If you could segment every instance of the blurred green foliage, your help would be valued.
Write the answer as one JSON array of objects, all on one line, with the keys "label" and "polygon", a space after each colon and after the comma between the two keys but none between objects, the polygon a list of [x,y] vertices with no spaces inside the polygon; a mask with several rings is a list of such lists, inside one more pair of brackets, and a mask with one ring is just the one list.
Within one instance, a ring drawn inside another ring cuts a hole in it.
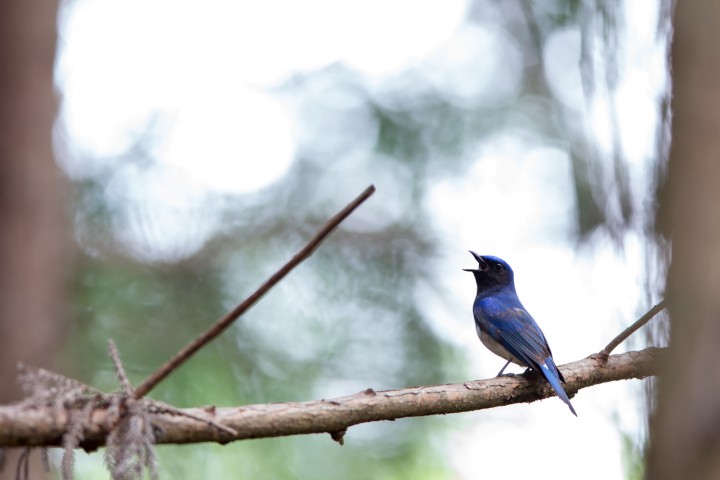
[{"label": "blurred green foliage", "polygon": [[621,436],[622,442],[622,455],[623,463],[627,480],[640,480],[645,478],[645,453],[646,445],[637,443],[639,442],[631,435],[627,433],[623,433]]}]

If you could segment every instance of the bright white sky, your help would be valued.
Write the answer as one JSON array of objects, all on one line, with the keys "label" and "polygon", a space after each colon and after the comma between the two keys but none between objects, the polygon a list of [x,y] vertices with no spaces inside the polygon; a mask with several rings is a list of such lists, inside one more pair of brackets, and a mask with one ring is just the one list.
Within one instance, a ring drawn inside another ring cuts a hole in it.
[{"label": "bright white sky", "polygon": [[[295,75],[340,62],[365,75],[381,100],[384,83],[414,66],[423,65],[426,81],[458,103],[472,106],[513,94],[519,86],[511,78],[490,73],[520,68],[520,56],[513,40],[492,25],[464,26],[465,2],[461,0],[346,0],[199,1],[195,0],[76,0],[67,6],[61,26],[62,38],[56,77],[63,93],[62,113],[73,154],[61,161],[67,173],[76,178],[88,176],[125,150],[138,132],[146,130],[149,114],[156,112],[171,120],[160,122],[155,154],[161,163],[149,174],[128,166],[108,188],[138,211],[123,239],[133,251],[149,259],[180,258],[201,248],[216,221],[202,207],[202,199],[215,194],[252,192],[274,182],[289,168],[302,137],[304,118],[268,89]],[[443,279],[452,304],[428,294],[423,299],[435,320],[436,332],[466,349],[476,379],[495,375],[504,362],[484,349],[475,336],[470,313],[474,283],[460,268],[474,265],[467,249],[506,258],[515,269],[519,295],[542,327],[560,364],[576,360],[600,349],[620,328],[634,320],[643,292],[644,247],[640,238],[629,235],[621,258],[606,241],[587,254],[578,254],[564,241],[572,223],[569,163],[564,151],[502,134],[468,152],[477,160],[464,177],[434,184],[429,204],[444,237],[446,256],[438,266],[437,278]],[[574,418],[558,399],[470,414],[446,449],[458,478],[578,478],[622,478],[619,430],[635,433],[642,422],[637,409],[637,381],[586,389],[572,400],[580,418]],[[623,3],[631,28],[625,32],[620,59],[622,75],[614,100],[624,149],[638,191],[645,190],[654,141],[655,97],[666,82],[663,39],[656,39],[656,4],[645,1]],[[570,28],[551,39],[545,47],[555,94],[569,105],[584,105],[578,68],[579,32]],[[601,90],[587,108],[601,148],[611,149],[608,97]],[[78,472],[93,470],[103,462],[97,455],[78,462]],[[183,238],[189,219],[197,225],[192,238]],[[147,243],[142,231],[166,232]],[[548,191],[538,179],[545,179],[558,187]],[[381,189],[373,200],[382,204]]]}]

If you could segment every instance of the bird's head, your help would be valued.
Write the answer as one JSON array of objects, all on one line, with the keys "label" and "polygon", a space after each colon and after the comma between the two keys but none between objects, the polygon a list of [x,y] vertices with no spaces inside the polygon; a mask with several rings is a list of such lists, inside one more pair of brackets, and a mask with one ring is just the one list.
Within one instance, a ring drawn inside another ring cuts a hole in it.
[{"label": "bird's head", "polygon": [[475,278],[479,292],[490,289],[494,287],[510,286],[514,286],[514,274],[510,266],[503,260],[497,257],[488,255],[482,256],[472,251],[469,251],[477,261],[480,266],[476,269],[464,269],[465,271],[472,272]]}]

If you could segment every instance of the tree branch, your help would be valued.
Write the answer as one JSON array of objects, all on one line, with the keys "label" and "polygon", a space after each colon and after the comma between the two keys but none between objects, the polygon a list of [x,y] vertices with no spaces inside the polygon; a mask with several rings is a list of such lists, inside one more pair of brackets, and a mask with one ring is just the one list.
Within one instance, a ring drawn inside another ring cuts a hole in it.
[{"label": "tree branch", "polygon": [[[311,401],[263,404],[226,408],[185,409],[191,416],[212,418],[216,422],[236,430],[237,436],[192,418],[161,411],[151,413],[157,444],[182,444],[204,442],[226,443],[235,440],[327,432],[341,439],[343,431],[349,427],[362,423],[407,417],[454,413],[484,409],[517,403],[534,402],[554,395],[551,388],[534,376],[519,375],[512,377],[500,377],[457,384],[418,387],[376,392],[371,389],[349,396]],[[41,405],[25,402],[0,406],[0,447],[35,446],[59,446],[70,421],[71,411],[51,404]],[[608,382],[635,378],[640,379],[657,374],[664,348],[648,348],[644,350],[609,356],[606,362],[594,356],[559,367],[566,379],[566,390],[571,397],[580,389]],[[79,446],[89,450],[102,446],[115,420],[108,407],[95,408],[83,428],[83,440]]]},{"label": "tree branch", "polygon": [[664,299],[654,306],[640,318],[617,336],[602,350],[597,355],[604,359],[608,358],[609,354],[621,343],[647,323],[659,313],[666,308],[666,301]]}]

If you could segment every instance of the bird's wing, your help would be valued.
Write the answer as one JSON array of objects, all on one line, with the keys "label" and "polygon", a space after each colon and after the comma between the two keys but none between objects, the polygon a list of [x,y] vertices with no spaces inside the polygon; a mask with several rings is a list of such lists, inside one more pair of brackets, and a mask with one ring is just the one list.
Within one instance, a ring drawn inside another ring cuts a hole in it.
[{"label": "bird's wing", "polygon": [[524,310],[517,309],[518,311],[512,320],[503,322],[499,327],[495,329],[495,333],[500,343],[514,355],[525,362],[527,366],[537,370],[537,366],[541,365],[551,354],[548,344],[542,333],[535,323],[531,316]]},{"label": "bird's wing", "polygon": [[513,308],[512,321],[506,321],[502,323],[503,327],[496,330],[496,334],[499,338],[499,342],[509,351],[529,367],[540,373],[544,373],[542,366],[549,367],[561,381],[566,382],[561,372],[556,367],[552,358],[552,353],[544,335],[530,314],[523,308]]},{"label": "bird's wing", "polygon": [[483,325],[490,336],[504,347],[513,355],[527,366],[536,370],[546,359],[552,355],[547,342],[542,332],[530,314],[518,303],[487,298],[483,302],[482,307]]}]

